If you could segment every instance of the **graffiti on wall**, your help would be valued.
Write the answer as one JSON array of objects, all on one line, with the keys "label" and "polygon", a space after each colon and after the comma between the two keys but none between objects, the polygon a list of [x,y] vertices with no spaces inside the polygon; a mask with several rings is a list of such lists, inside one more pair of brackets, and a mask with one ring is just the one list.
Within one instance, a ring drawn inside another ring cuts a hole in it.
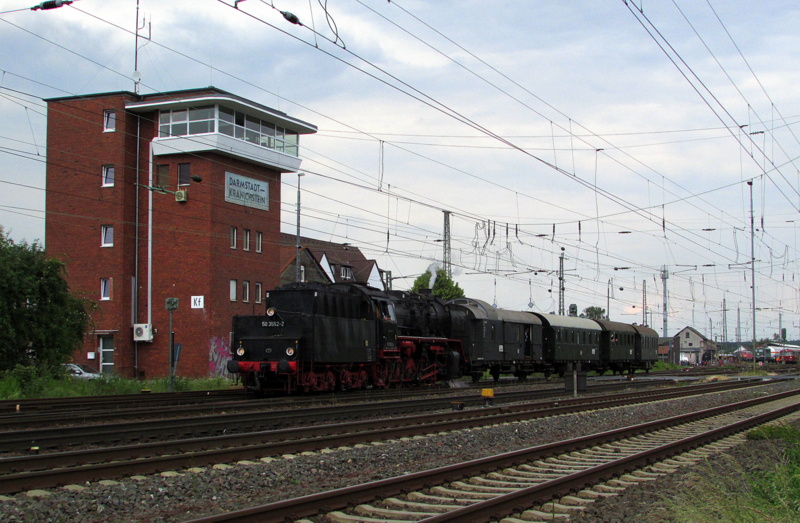
[{"label": "graffiti on wall", "polygon": [[228,377],[227,366],[226,368],[227,362],[230,358],[230,354],[228,341],[224,338],[216,337],[211,337],[209,345],[209,377]]}]

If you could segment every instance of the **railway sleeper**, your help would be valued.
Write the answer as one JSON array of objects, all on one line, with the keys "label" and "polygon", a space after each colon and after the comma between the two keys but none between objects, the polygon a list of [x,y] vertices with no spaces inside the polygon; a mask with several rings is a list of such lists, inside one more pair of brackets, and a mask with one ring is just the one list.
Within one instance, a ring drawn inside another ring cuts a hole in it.
[{"label": "railway sleeper", "polygon": [[475,477],[470,479],[470,483],[492,487],[509,488],[516,490],[529,486],[539,484],[547,480],[527,480],[511,479],[507,480],[484,477]]},{"label": "railway sleeper", "polygon": [[427,511],[439,513],[445,513],[453,510],[459,507],[459,505],[449,504],[439,504],[418,502],[418,501],[405,500],[392,497],[384,500],[383,503],[388,506],[400,507],[404,508],[413,509],[420,511]]},{"label": "railway sleeper", "polygon": [[442,494],[447,496],[467,499],[474,500],[475,502],[493,498],[498,495],[495,493],[480,492],[475,489],[466,490],[462,490],[446,487],[437,486],[431,488],[431,492],[438,494]]},{"label": "railway sleeper", "polygon": [[327,514],[327,520],[336,523],[352,523],[356,522],[363,523],[408,523],[409,520],[387,520],[384,518],[371,518],[360,515],[352,515],[339,511],[335,511]]},{"label": "railway sleeper", "polygon": [[557,473],[544,472],[538,468],[523,464],[515,469],[505,469],[501,472],[506,475],[515,476],[548,479],[556,478],[562,475]]},{"label": "railway sleeper", "polygon": [[411,500],[428,501],[443,504],[447,503],[454,507],[459,507],[471,505],[481,501],[484,499],[471,499],[460,497],[448,496],[448,497],[418,492],[412,492],[407,495],[407,498]]},{"label": "railway sleeper", "polygon": [[576,514],[581,512],[585,510],[587,505],[579,504],[565,504],[558,502],[549,502],[541,506],[542,511],[549,513],[570,514]]},{"label": "railway sleeper", "polygon": [[450,484],[454,487],[468,491],[475,491],[488,493],[494,496],[510,492],[514,492],[520,489],[513,487],[496,487],[483,485],[478,482],[478,477],[469,478],[469,482],[457,481]]},{"label": "railway sleeper", "polygon": [[440,512],[430,510],[422,512],[418,511],[400,510],[390,509],[367,504],[362,504],[355,507],[353,511],[357,514],[369,516],[375,516],[383,518],[393,518],[400,521],[415,521],[438,515]]}]

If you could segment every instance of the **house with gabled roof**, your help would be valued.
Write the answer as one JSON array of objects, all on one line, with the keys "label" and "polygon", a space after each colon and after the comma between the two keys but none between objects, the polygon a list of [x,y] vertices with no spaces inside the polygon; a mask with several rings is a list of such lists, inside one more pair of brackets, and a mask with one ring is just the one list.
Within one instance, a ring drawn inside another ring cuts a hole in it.
[{"label": "house with gabled roof", "polygon": [[711,361],[716,358],[717,344],[692,327],[688,326],[678,332],[673,338],[673,347],[679,354],[681,363],[694,365],[699,364],[705,361]]},{"label": "house with gabled roof", "polygon": [[[368,260],[359,248],[347,243],[335,243],[300,236],[300,281],[327,283],[350,282],[360,283],[384,290],[383,271],[378,268],[376,260]],[[280,239],[281,273],[280,280],[281,286],[297,280],[297,236],[281,232]]]}]

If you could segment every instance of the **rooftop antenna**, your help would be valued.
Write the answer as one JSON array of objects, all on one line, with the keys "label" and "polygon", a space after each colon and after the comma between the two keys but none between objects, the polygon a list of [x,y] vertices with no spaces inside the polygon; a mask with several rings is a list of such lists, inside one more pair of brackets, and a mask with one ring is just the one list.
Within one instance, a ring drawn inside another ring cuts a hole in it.
[{"label": "rooftop antenna", "polygon": [[149,22],[145,23],[144,17],[142,20],[140,26],[139,17],[139,0],[136,1],[136,20],[135,43],[134,71],[132,77],[134,84],[134,92],[138,94],[139,92],[139,85],[141,81],[141,74],[138,68],[138,55],[140,47],[138,43],[140,36],[139,32],[147,25],[148,31],[148,37],[143,37],[148,43],[151,39],[151,23]]}]

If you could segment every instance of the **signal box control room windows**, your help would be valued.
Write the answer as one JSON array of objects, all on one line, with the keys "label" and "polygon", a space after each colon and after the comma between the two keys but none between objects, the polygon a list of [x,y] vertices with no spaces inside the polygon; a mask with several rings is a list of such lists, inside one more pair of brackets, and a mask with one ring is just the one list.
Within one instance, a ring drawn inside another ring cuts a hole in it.
[{"label": "signal box control room windows", "polygon": [[207,134],[216,132],[284,153],[293,156],[298,156],[298,133],[275,124],[235,110],[217,105],[207,105],[194,108],[187,108],[161,111],[159,118],[159,138]]}]

